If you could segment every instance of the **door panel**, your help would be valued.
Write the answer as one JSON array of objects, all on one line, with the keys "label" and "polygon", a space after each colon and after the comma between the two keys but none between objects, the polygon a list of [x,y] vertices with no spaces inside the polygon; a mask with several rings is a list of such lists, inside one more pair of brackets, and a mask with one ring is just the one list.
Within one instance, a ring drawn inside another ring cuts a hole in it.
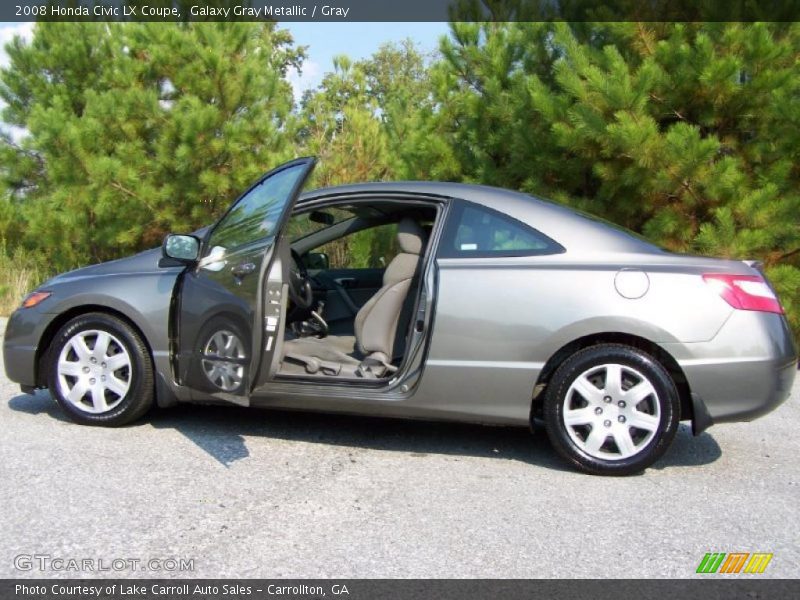
[{"label": "door panel", "polygon": [[326,303],[324,312],[325,318],[334,333],[341,333],[347,330],[358,311],[382,286],[384,268],[366,268],[364,269],[332,269],[309,272],[317,283],[317,297]]},{"label": "door panel", "polygon": [[330,278],[343,287],[354,302],[359,308],[365,304],[374,293],[382,287],[383,281],[384,268],[366,268],[364,269],[332,269],[327,271],[327,274]]},{"label": "door panel", "polygon": [[288,214],[315,162],[312,158],[294,160],[269,172],[236,201],[215,226],[210,229],[204,242],[202,258],[183,275],[178,310],[178,370],[181,383],[204,395],[240,404],[248,404],[250,392],[257,380],[268,377],[278,345],[275,334],[282,326],[285,285],[276,245]]}]

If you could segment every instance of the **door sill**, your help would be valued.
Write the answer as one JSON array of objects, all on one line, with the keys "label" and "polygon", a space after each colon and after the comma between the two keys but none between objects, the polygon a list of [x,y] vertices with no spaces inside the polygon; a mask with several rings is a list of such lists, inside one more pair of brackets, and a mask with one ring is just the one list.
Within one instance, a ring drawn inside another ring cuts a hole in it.
[{"label": "door sill", "polygon": [[355,387],[373,389],[377,389],[388,387],[390,381],[395,377],[389,378],[370,379],[333,376],[318,376],[298,374],[282,374],[278,373],[271,380],[277,382],[298,384],[305,383],[335,387]]}]

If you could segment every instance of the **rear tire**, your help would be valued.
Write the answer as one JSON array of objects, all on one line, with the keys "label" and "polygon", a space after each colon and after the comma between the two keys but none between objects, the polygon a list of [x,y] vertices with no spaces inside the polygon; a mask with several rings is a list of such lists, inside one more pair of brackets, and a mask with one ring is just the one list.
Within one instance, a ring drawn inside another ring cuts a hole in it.
[{"label": "rear tire", "polygon": [[121,426],[132,422],[143,416],[153,404],[154,390],[154,379],[152,361],[148,350],[141,337],[130,325],[118,318],[104,313],[87,313],[71,320],[60,329],[53,340],[46,361],[48,386],[52,395],[71,420],[81,424],[108,426]]},{"label": "rear tire", "polygon": [[544,401],[544,418],[548,436],[556,450],[573,466],[586,473],[602,475],[629,475],[644,471],[664,454],[675,436],[680,418],[680,404],[678,392],[672,378],[657,360],[639,349],[619,344],[601,344],[579,351],[566,360],[557,370],[547,388]]}]

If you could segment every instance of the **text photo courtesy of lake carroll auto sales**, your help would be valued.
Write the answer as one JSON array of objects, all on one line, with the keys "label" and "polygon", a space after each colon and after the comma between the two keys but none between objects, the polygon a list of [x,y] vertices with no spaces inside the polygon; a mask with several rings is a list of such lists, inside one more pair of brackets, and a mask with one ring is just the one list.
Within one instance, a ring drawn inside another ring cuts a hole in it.
[{"label": "text photo courtesy of lake carroll auto sales", "polygon": [[283,596],[302,595],[322,597],[330,594],[335,597],[351,595],[347,585],[341,582],[324,585],[310,585],[299,583],[277,584],[271,583],[260,586],[238,584],[201,584],[187,583],[165,584],[161,583],[153,584],[124,583],[118,584],[95,584],[91,585],[62,583],[43,585],[15,584],[15,592],[16,596],[35,596],[40,597],[49,595],[57,596],[110,597],[108,596],[131,597],[153,595],[157,596],[222,595],[242,596],[257,593],[272,596]]}]

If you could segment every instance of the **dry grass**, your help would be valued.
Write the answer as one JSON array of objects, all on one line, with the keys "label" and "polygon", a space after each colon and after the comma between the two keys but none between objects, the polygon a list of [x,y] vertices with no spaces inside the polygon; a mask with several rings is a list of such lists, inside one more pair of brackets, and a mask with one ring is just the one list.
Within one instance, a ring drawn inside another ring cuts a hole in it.
[{"label": "dry grass", "polygon": [[0,244],[0,316],[7,316],[19,306],[24,296],[39,284],[47,275],[44,268],[38,265],[36,260],[32,258],[19,249],[10,256],[6,253],[4,247]]}]

